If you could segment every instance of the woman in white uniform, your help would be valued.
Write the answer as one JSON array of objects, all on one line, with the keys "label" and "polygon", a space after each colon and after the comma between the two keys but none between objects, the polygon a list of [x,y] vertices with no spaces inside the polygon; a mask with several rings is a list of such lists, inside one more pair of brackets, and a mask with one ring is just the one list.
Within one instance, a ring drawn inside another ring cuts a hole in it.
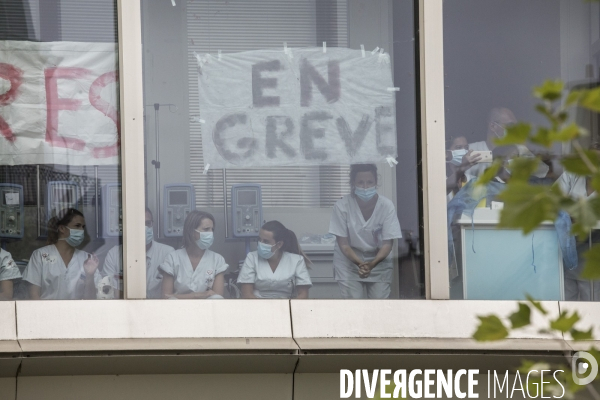
[{"label": "woman in white uniform", "polygon": [[159,269],[163,276],[162,287],[163,298],[192,299],[222,299],[224,290],[224,272],[229,268],[222,256],[208,249],[213,244],[215,219],[210,213],[199,211],[192,211],[185,220],[183,236],[184,248],[176,250],[168,254]]},{"label": "woman in white uniform", "polygon": [[302,252],[295,234],[278,221],[271,221],[264,224],[259,231],[259,239],[257,250],[248,254],[242,267],[237,281],[241,286],[242,297],[247,299],[260,298],[291,298],[296,290],[296,299],[306,299],[312,283],[306,265],[310,262]]},{"label": "woman in white uniform", "polygon": [[21,274],[18,267],[12,258],[10,253],[0,248],[0,300],[12,300],[13,296],[13,284],[12,280],[16,279],[21,278]]},{"label": "woman in white uniform", "polygon": [[334,252],[334,276],[340,287],[343,298],[361,299],[365,297],[371,299],[384,299],[389,297],[391,289],[393,262],[390,256],[393,240],[402,237],[400,226],[394,205],[390,200],[377,194],[377,167],[372,164],[357,164],[351,166],[350,179],[351,193],[336,202],[331,218],[329,232],[337,237]]},{"label": "woman in white uniform", "polygon": [[[577,251],[579,254],[578,266],[572,270],[564,268],[564,280],[565,300],[572,301],[600,301],[600,281],[591,281],[583,279],[580,276],[583,269],[584,260],[582,253],[587,250],[589,245],[588,241],[577,242]],[[581,198],[590,198],[598,195],[593,188],[591,182],[591,178],[575,175],[565,171],[558,179],[556,183],[564,193],[576,199]],[[592,231],[592,242],[597,243],[598,231]],[[596,151],[600,151],[600,144],[595,144],[590,147]]]},{"label": "woman in white uniform", "polygon": [[98,267],[99,262],[96,256],[76,248],[83,242],[85,234],[85,220],[83,214],[76,209],[70,208],[62,211],[58,216],[51,219],[48,224],[48,245],[34,251],[23,274],[23,280],[29,282],[29,293],[30,299],[58,300],[89,299],[96,299],[96,283],[100,278]]}]

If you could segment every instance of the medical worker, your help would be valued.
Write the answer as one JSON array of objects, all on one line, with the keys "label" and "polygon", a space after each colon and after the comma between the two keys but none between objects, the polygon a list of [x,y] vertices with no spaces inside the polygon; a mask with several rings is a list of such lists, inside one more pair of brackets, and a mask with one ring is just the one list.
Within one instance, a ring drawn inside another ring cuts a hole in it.
[{"label": "medical worker", "polygon": [[215,219],[210,213],[199,211],[191,211],[185,220],[183,236],[184,248],[169,253],[158,269],[163,275],[162,286],[163,298],[194,299],[212,299],[223,298],[224,286],[224,273],[228,267],[223,257],[209,249],[213,243]]},{"label": "medical worker", "polygon": [[278,221],[269,221],[262,226],[259,232],[259,240],[257,246],[257,250],[248,254],[241,269],[237,282],[241,285],[242,297],[247,299],[258,298],[291,298],[296,288],[296,299],[306,299],[312,283],[307,268],[307,262],[310,262],[302,252],[295,234]]},{"label": "medical worker", "polygon": [[12,300],[13,296],[13,284],[12,280],[16,279],[21,278],[21,274],[17,265],[12,258],[10,253],[0,248],[0,300]]},{"label": "medical worker", "polygon": [[98,269],[99,262],[96,256],[76,248],[83,242],[85,234],[85,220],[83,214],[75,209],[69,208],[64,210],[50,220],[48,224],[48,245],[34,251],[23,274],[23,280],[30,282],[29,293],[30,299],[58,300],[81,299],[96,299],[96,282],[100,280]]},{"label": "medical worker", "polygon": [[394,239],[402,237],[400,226],[393,203],[385,197],[378,195],[377,190],[378,179],[376,166],[372,164],[357,164],[351,166],[350,177],[351,193],[336,202],[331,218],[329,232],[336,236],[333,262],[334,266],[334,276],[341,290],[343,298],[359,299],[366,297],[372,299],[384,299],[389,297],[391,289],[393,262],[390,256]]},{"label": "medical worker", "polygon": [[[577,243],[578,263],[576,267],[572,269],[564,268],[564,282],[565,300],[572,301],[600,301],[600,281],[591,281],[580,278],[584,268],[584,261],[583,252],[589,249],[589,240]],[[556,183],[563,193],[575,199],[589,198],[595,198],[597,194],[592,185],[591,177],[587,177],[578,175],[565,171],[558,179]],[[592,230],[591,234],[592,244],[597,243],[600,233],[596,230]],[[594,151],[600,154],[600,142],[595,142],[590,145],[589,149]]]},{"label": "medical worker", "polygon": [[[161,264],[169,253],[174,251],[173,247],[153,241],[153,216],[151,210],[146,207],[145,214],[145,229],[146,251],[146,279],[147,283],[146,292],[147,299],[158,299],[162,298],[162,275],[158,269]],[[103,270],[103,275],[111,277],[111,284],[115,291],[115,298],[121,298],[121,294],[123,282],[122,253],[122,245],[116,245],[108,253],[105,260]]]}]

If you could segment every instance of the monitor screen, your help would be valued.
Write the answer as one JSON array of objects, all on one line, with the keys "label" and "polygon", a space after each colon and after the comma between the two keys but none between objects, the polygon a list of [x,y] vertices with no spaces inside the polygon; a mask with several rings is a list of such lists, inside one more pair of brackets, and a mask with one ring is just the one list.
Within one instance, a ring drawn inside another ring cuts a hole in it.
[{"label": "monitor screen", "polygon": [[237,204],[239,205],[246,206],[257,205],[257,191],[253,190],[239,190],[237,193]]},{"label": "monitor screen", "polygon": [[188,203],[188,192],[186,191],[169,191],[169,205],[187,205]]}]

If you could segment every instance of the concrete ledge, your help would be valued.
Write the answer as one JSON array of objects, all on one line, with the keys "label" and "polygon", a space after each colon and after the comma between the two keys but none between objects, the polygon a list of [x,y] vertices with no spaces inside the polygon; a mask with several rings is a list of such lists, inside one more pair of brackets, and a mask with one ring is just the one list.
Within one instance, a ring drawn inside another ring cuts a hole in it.
[{"label": "concrete ledge", "polygon": [[[434,349],[473,350],[561,350],[565,343],[538,333],[539,329],[545,327],[544,319],[534,318],[533,327],[517,331],[504,341],[481,343],[474,341],[471,337],[478,324],[477,316],[493,313],[505,317],[516,310],[516,301],[455,301],[449,300],[429,301],[407,300],[403,301],[389,300],[356,301],[348,300],[292,300],[291,304],[294,338],[302,350],[351,349]],[[544,305],[552,315],[558,315],[558,302],[545,302]]]},{"label": "concrete ledge", "polygon": [[19,344],[17,340],[16,318],[15,301],[0,301],[0,353],[17,353],[21,351]]},{"label": "concrete ledge", "polygon": [[600,303],[596,302],[560,302],[559,305],[561,311],[578,311],[578,313],[581,318],[580,322],[575,325],[579,330],[587,330],[592,327],[593,329],[593,340],[578,341],[577,342],[570,340],[567,341],[572,348],[576,350],[586,350],[593,346],[600,347]]},{"label": "concrete ledge", "polygon": [[21,301],[16,303],[18,339],[24,352],[47,351],[153,350],[194,350],[227,349],[231,350],[286,349],[298,349],[292,337],[290,322],[289,300],[264,301],[190,300],[134,300],[127,301]]}]

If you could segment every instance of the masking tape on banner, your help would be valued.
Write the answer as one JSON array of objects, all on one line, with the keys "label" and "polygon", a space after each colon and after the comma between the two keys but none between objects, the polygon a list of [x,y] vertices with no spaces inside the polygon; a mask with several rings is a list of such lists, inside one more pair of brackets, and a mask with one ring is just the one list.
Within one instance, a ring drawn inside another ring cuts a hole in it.
[{"label": "masking tape on banner", "polygon": [[393,166],[398,164],[398,162],[394,157],[388,156],[386,159],[390,167],[395,167]]}]

